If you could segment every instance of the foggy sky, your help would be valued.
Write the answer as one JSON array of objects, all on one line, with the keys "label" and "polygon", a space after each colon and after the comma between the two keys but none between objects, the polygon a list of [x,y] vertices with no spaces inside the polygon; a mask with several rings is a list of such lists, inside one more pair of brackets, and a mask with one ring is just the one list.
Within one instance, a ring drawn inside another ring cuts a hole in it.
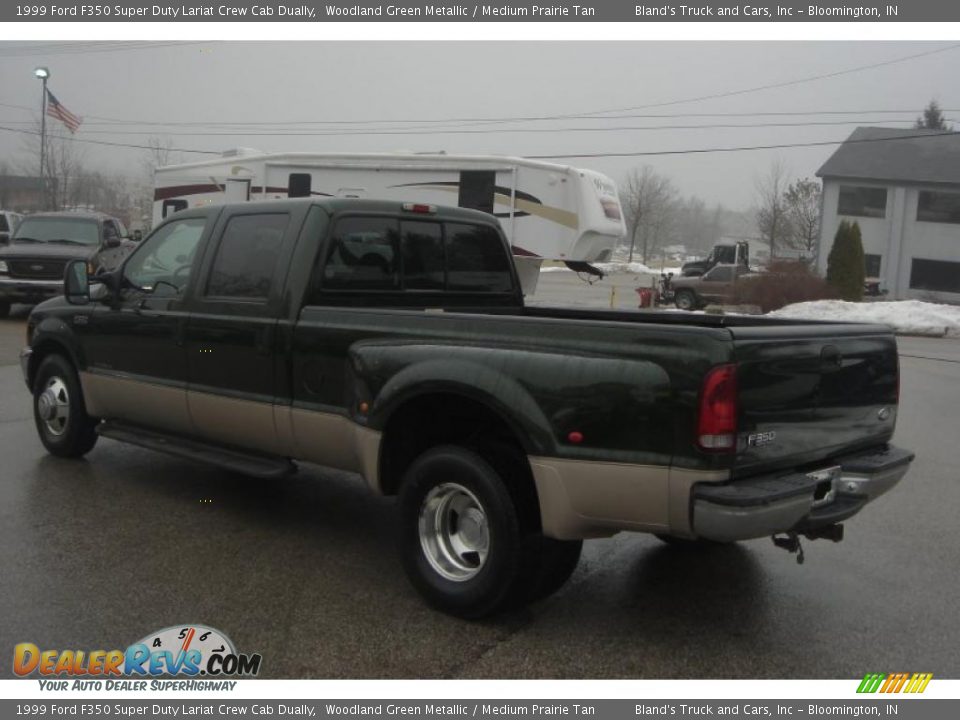
[{"label": "foggy sky", "polygon": [[[297,137],[199,134],[225,130],[221,127],[98,124],[98,117],[141,122],[197,123],[264,122],[263,132],[290,121],[349,121],[339,130],[366,131],[403,120],[564,115],[665,103],[820,75],[944,47],[949,43],[839,42],[511,42],[219,42],[107,52],[63,54],[46,42],[44,54],[10,57],[37,45],[0,41],[0,125],[26,129],[39,117],[40,85],[32,70],[41,64],[51,69],[50,89],[68,109],[86,119],[77,137],[143,145],[151,135],[169,139],[175,147],[221,151],[238,145],[272,151],[334,152],[427,151],[516,155],[634,152],[843,140],[856,126],[897,119],[883,127],[908,127],[932,97],[945,109],[960,108],[956,78],[960,49],[856,73],[777,89],[611,114],[668,114],[676,117],[481,124],[450,123],[482,134],[434,134],[416,122],[405,125],[420,134]],[[636,158],[573,158],[554,161],[599,170],[619,182],[629,170],[646,164],[671,177],[681,192],[741,210],[754,202],[756,178],[779,156],[794,177],[811,176],[835,148],[824,147]],[[145,151],[84,145],[86,166],[136,177]],[[741,124],[760,122],[843,122],[826,126],[748,128],[646,129],[580,133],[569,128],[627,126]],[[802,112],[859,110],[855,115],[776,117],[692,117],[694,113]],[[21,136],[0,131],[0,162],[28,164]],[[300,132],[330,132],[316,125],[289,127]],[[213,156],[175,154],[174,161],[193,161]],[[876,110],[904,110],[900,115],[875,114]]]}]

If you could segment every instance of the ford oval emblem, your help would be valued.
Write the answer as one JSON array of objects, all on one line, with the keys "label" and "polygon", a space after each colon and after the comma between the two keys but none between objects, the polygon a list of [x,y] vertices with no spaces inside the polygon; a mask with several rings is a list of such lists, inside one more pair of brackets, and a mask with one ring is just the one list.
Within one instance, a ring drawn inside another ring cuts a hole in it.
[{"label": "ford oval emblem", "polygon": [[41,264],[34,264],[30,266],[30,269],[34,271],[40,271],[44,270],[45,266]]},{"label": "ford oval emblem", "polygon": [[891,409],[884,407],[878,411],[877,416],[880,421],[885,421],[890,418],[891,413]]}]

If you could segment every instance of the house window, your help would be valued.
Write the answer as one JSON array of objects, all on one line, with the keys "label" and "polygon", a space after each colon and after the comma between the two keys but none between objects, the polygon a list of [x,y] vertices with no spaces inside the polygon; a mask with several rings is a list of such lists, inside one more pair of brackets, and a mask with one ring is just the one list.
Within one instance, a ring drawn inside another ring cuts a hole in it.
[{"label": "house window", "polygon": [[876,278],[880,276],[881,262],[882,255],[876,254],[864,254],[865,266],[865,277],[872,277]]},{"label": "house window", "polygon": [[887,200],[887,188],[856,186],[840,186],[839,192],[838,215],[877,218],[884,218]]},{"label": "house window", "polygon": [[960,192],[945,192],[921,191],[918,198],[917,221],[940,223],[960,224]]},{"label": "house window", "polygon": [[910,281],[910,289],[921,290],[960,293],[960,262],[943,261],[924,259],[913,259]]}]

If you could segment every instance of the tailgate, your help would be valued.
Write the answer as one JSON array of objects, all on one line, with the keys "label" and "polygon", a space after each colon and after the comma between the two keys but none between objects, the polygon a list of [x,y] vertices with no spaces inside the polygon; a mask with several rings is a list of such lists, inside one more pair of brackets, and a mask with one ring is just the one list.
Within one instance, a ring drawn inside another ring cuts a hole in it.
[{"label": "tailgate", "polygon": [[894,431],[898,393],[898,360],[895,336],[884,326],[823,323],[773,327],[730,328],[734,341],[739,402],[738,417],[738,452],[733,475],[740,477],[783,467],[804,468],[858,449],[878,446],[890,440]]}]

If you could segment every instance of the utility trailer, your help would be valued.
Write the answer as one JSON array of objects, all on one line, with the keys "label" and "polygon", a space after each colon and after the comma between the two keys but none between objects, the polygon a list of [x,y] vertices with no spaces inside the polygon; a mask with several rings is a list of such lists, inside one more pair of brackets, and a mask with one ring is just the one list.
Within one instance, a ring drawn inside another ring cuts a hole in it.
[{"label": "utility trailer", "polygon": [[175,211],[224,202],[270,200],[292,197],[327,197],[393,200],[472,208],[497,216],[512,248],[524,292],[533,293],[543,259],[572,263],[575,269],[583,269],[583,264],[608,261],[619,238],[626,234],[615,182],[595,171],[514,157],[403,153],[376,154],[304,153],[267,154],[241,147],[213,160],[158,168],[155,174],[154,225]]}]

